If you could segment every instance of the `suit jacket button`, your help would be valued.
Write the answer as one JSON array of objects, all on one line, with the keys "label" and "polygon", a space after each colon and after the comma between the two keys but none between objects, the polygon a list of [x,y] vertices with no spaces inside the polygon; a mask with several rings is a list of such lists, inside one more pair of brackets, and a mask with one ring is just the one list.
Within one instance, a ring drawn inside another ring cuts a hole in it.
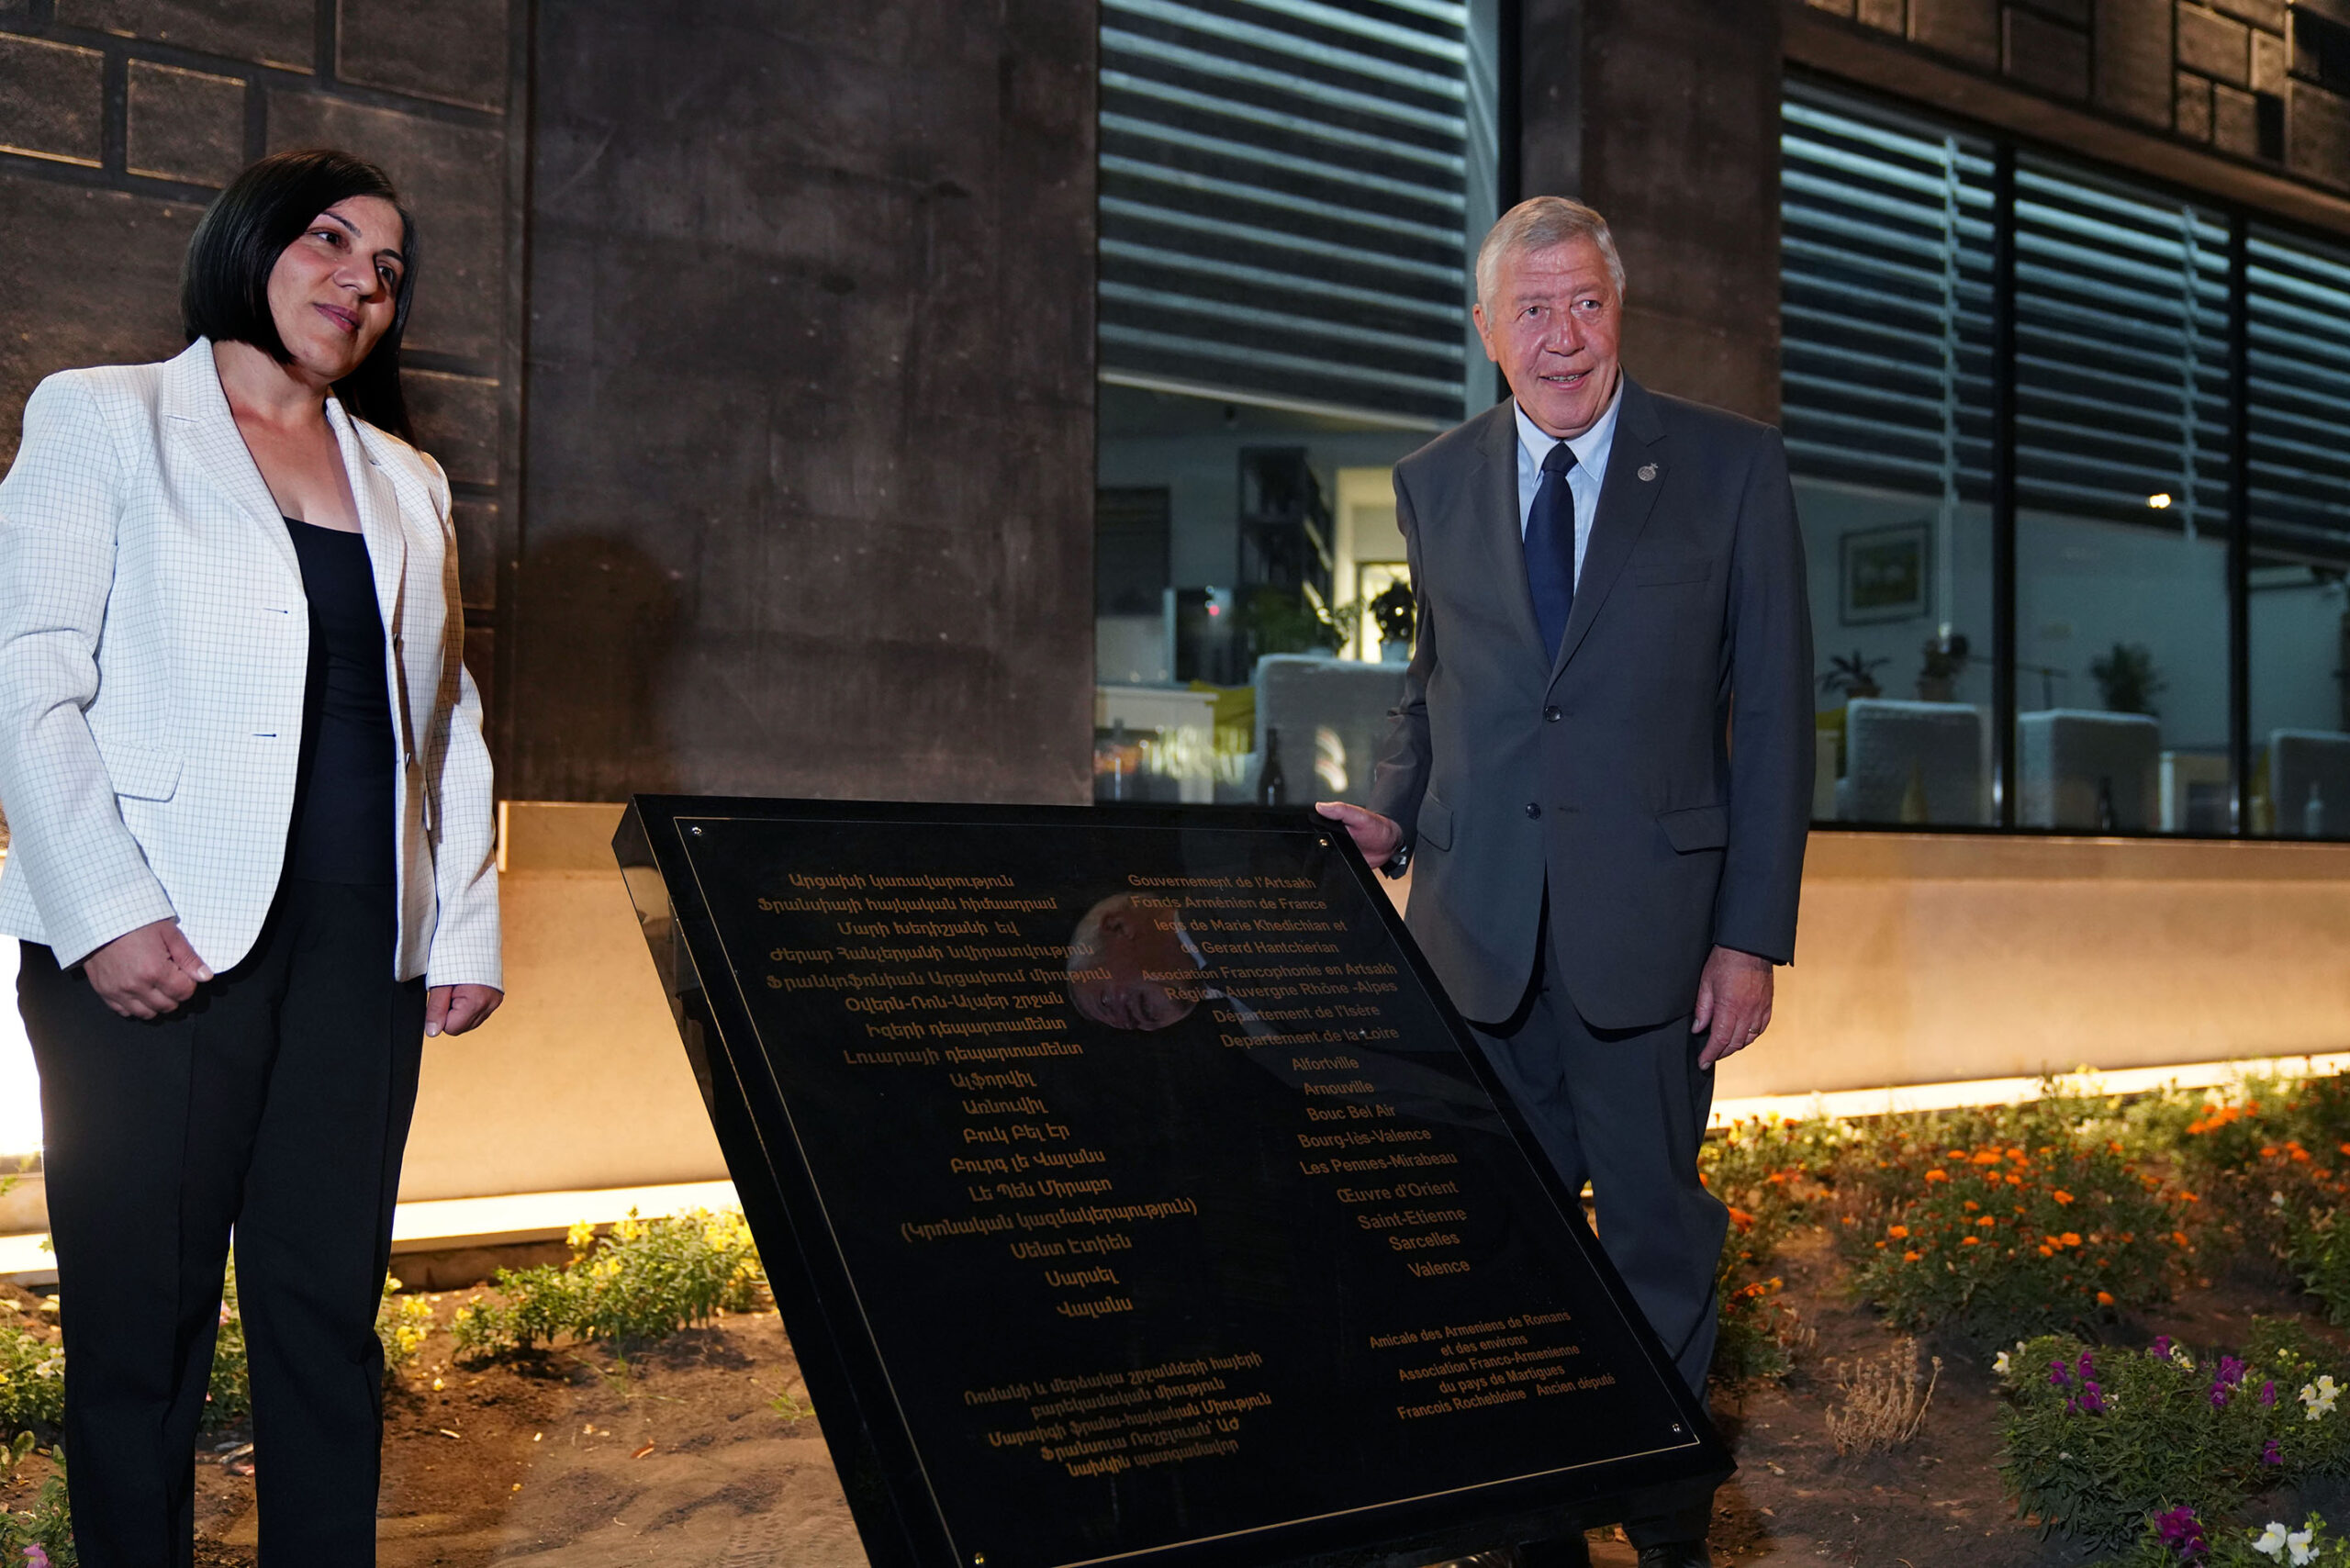
[{"label": "suit jacket button", "polygon": [[1539,804],[1530,802],[1525,808],[1525,814],[1530,819],[1539,818],[1541,814],[1541,809]]},{"label": "suit jacket button", "polygon": [[1562,716],[1561,709],[1554,705],[1544,708],[1543,718],[1549,722],[1560,722]]}]

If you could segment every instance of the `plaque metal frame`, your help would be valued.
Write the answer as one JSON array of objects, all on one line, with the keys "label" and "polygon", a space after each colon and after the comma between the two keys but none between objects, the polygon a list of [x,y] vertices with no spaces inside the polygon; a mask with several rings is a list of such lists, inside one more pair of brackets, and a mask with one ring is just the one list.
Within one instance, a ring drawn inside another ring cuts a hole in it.
[{"label": "plaque metal frame", "polygon": [[1069,1561],[1063,1568],[1113,1563],[1139,1568],[1397,1568],[1436,1562],[1514,1540],[1544,1539],[1671,1506],[1730,1475],[1736,1466],[1701,1404],[1690,1394],[1584,1221],[1578,1196],[1568,1194],[1367,864],[1346,834],[1301,811],[1139,805],[946,805],[641,794],[630,801],[612,846],[649,947],[866,1551],[873,1568],[987,1568],[983,1553],[968,1561],[956,1547],[843,1252],[831,1232],[819,1181],[798,1147],[762,1129],[790,1129],[791,1118],[736,983],[709,984],[702,970],[724,951],[685,852],[693,820],[892,824],[935,827],[1119,827],[1322,834],[1382,919],[1389,942],[1436,1006],[1462,1059],[1495,1106],[1590,1271],[1653,1367],[1690,1437],[1685,1446],[1155,1546]]}]

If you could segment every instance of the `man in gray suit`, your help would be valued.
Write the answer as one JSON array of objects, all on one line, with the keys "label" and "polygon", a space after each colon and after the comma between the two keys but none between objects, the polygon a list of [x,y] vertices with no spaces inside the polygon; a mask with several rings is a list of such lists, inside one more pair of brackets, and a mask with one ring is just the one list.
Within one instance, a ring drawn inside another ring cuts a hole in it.
[{"label": "man in gray suit", "polygon": [[[1702,1398],[1715,1339],[1714,1276],[1728,1218],[1696,1172],[1717,1060],[1751,1043],[1770,1023],[1774,965],[1792,959],[1813,766],[1809,627],[1802,544],[1778,431],[1734,415],[1645,391],[1618,367],[1624,273],[1604,219],[1577,202],[1538,196],[1503,216],[1479,251],[1475,324],[1514,397],[1435,440],[1396,466],[1395,495],[1419,610],[1416,647],[1367,810],[1325,803],[1374,865],[1414,872],[1408,924],[1571,1192],[1593,1184],[1601,1242],[1684,1378]],[[1706,1565],[1709,1498],[1692,1498],[1626,1525],[1643,1568]],[[1528,1563],[1587,1562],[1580,1539],[1522,1548]]]}]

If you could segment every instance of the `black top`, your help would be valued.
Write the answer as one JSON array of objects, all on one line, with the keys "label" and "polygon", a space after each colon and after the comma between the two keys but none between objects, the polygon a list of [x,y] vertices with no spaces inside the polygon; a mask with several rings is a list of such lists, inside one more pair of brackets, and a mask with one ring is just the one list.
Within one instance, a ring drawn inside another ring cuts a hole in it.
[{"label": "black top", "polygon": [[285,876],[307,880],[377,885],[392,884],[394,877],[396,743],[386,677],[386,634],[376,599],[371,562],[363,535],[285,519],[298,557],[311,620],[304,736]]}]

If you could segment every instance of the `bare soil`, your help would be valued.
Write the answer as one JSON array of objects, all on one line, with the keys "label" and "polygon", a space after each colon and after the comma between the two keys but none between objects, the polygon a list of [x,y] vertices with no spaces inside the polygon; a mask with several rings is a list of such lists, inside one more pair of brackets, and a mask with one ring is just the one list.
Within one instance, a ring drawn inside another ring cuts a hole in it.
[{"label": "bare soil", "polygon": [[[659,1562],[666,1568],[853,1568],[865,1561],[788,1339],[773,1312],[732,1316],[630,1358],[586,1345],[480,1368],[454,1365],[444,1325],[465,1294],[432,1297],[441,1325],[388,1396],[378,1558],[385,1568],[503,1564],[581,1568]],[[2075,1568],[2086,1554],[2018,1517],[1998,1477],[1999,1406],[1986,1359],[1961,1340],[1929,1341],[1943,1366],[1918,1437],[1895,1452],[1839,1458],[1826,1428],[1840,1361],[1884,1354],[1895,1338],[1867,1305],[1851,1300],[1828,1235],[1800,1232],[1774,1261],[1789,1303],[1818,1336],[1783,1383],[1717,1392],[1715,1412],[1741,1469],[1718,1495],[1713,1550],[1722,1564],[1865,1564],[1872,1568]],[[197,1466],[197,1562],[204,1568],[254,1568],[258,1524],[249,1465],[266,1455],[236,1452],[250,1432],[210,1433]],[[2138,1341],[2165,1331],[2203,1347],[2239,1343],[2253,1316],[2302,1312],[2287,1282],[2254,1266],[2194,1289],[2122,1336]],[[38,1455],[0,1484],[0,1506],[24,1506],[46,1472]],[[1595,1558],[1606,1568],[1630,1568],[1634,1555],[1620,1540],[1595,1539]],[[2272,1500],[2280,1518],[2350,1501],[2331,1495]]]}]

